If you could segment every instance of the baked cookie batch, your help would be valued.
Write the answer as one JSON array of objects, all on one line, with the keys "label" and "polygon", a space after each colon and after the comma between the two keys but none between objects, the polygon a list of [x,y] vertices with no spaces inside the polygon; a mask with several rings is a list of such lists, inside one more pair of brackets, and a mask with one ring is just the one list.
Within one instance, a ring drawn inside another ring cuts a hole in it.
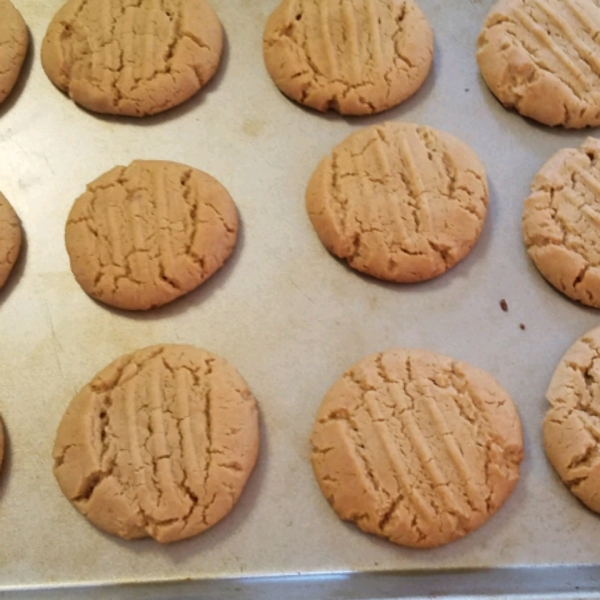
[{"label": "baked cookie batch", "polygon": [[[489,375],[472,366],[426,350],[395,349],[368,356],[347,370],[325,395],[314,422],[311,461],[319,487],[339,517],[402,546],[429,548],[452,542],[484,524],[507,500],[518,481],[524,438],[517,409],[506,391]],[[128,539],[150,536],[162,543],[195,536],[222,519],[234,507],[256,462],[259,448],[258,405],[240,374],[222,358],[188,345],[157,345],[125,355],[102,370],[72,399],[59,426],[53,452],[55,477],[65,496],[89,521],[104,531]],[[387,281],[412,284],[442,275],[465,257],[479,239],[489,205],[486,172],[474,151],[456,137],[423,125],[389,121],[356,131],[324,157],[307,183],[305,209],[324,248],[359,272]],[[225,263],[237,243],[238,217],[235,203],[223,185],[201,170],[173,162],[140,160],[100,175],[74,203],[66,223],[65,240],[73,274],[84,291],[100,302],[125,310],[147,310],[170,302],[202,284]],[[102,0],[68,0],[50,23],[41,47],[42,66],[50,81],[77,104],[92,112],[141,117],[173,108],[198,92],[217,72],[223,48],[223,30],[217,14],[205,0],[166,0],[160,4]],[[275,85],[292,100],[317,111],[335,110],[343,115],[369,115],[388,110],[415,94],[427,77],[433,61],[433,32],[415,0],[283,0],[265,23],[263,45],[265,66]],[[575,128],[600,125],[600,53],[593,24],[600,23],[600,7],[592,0],[498,0],[490,11],[477,42],[477,62],[486,84],[503,105],[543,124]],[[563,294],[585,305],[600,308],[600,141],[590,137],[580,148],[559,150],[536,174],[522,214],[525,248],[542,275]],[[594,511],[600,512],[600,328],[587,333],[570,348],[558,366],[546,395],[551,407],[542,426],[547,457],[570,490]],[[0,103],[13,89],[28,49],[29,36],[23,18],[8,0],[0,0]],[[0,288],[17,260],[21,242],[21,221],[0,193]],[[3,455],[3,428],[0,420],[0,463]]]}]

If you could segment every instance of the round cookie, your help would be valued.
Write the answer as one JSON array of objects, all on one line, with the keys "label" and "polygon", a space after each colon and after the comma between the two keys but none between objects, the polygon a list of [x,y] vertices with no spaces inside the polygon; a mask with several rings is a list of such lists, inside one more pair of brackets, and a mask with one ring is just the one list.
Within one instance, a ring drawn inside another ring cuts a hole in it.
[{"label": "round cookie", "polygon": [[353,522],[364,531],[384,537],[399,545],[422,548],[434,547],[459,539],[485,523],[506,502],[519,478],[519,465],[523,457],[523,443],[520,419],[510,397],[491,376],[472,366],[429,351],[400,349],[388,351],[367,357],[345,372],[325,396],[317,414],[312,437],[312,465],[322,492],[340,518]]},{"label": "round cookie", "polygon": [[72,400],[59,426],[53,451],[55,476],[63,493],[88,520],[104,531],[128,539],[150,536],[162,543],[173,542],[199,534],[226,516],[236,503],[255,464],[259,445],[257,404],[240,374],[223,359],[203,350],[183,345],[160,345],[143,349],[119,358],[99,373]]},{"label": "round cookie", "polygon": [[21,225],[19,219],[11,205],[2,193],[0,193],[0,289],[3,287],[18,257],[22,241]]},{"label": "round cookie", "polygon": [[165,304],[194,289],[219,269],[231,254],[237,240],[238,218],[235,205],[227,191],[219,182],[206,173],[181,164],[163,161],[135,161],[127,167],[116,167],[87,186],[87,191],[75,201],[67,221],[65,239],[73,273],[79,284],[89,295],[109,305],[128,310],[144,310]]},{"label": "round cookie", "polygon": [[306,204],[310,219],[324,246],[335,256],[346,260],[352,268],[378,278],[398,282],[418,282],[438,276],[453,266],[467,255],[479,237],[487,211],[488,191],[485,170],[474,152],[461,141],[446,133],[414,124],[389,122],[363,129],[351,135],[334,149],[318,166],[307,187]]},{"label": "round cookie", "polygon": [[83,107],[95,112],[139,117],[158,113],[180,104],[198,92],[214,75],[220,62],[223,45],[222,26],[215,12],[205,0],[169,0],[165,2],[123,3],[106,0],[68,0],[51,21],[44,39],[41,52],[42,65],[51,82]]},{"label": "round cookie", "polygon": [[284,94],[303,105],[322,111],[333,109],[342,114],[361,115],[381,112],[402,102],[418,90],[429,72],[433,57],[433,34],[424,14],[413,0],[283,0],[268,19],[263,36],[263,49],[265,64],[273,81]]},{"label": "round cookie", "polygon": [[532,193],[525,201],[522,217],[523,235],[528,253],[543,276],[557,289],[572,299],[593,307],[600,308],[600,140],[589,138],[577,149],[569,148],[560,150],[545,164],[533,180]]},{"label": "round cookie", "polygon": [[27,53],[29,41],[27,27],[20,13],[9,0],[0,0],[0,104],[5,100],[12,90],[17,80]]},{"label": "round cookie", "polygon": [[600,125],[600,45],[597,39],[596,23],[600,22],[600,7],[595,0],[499,0],[492,6],[477,42],[477,60],[483,77],[493,94],[507,107],[514,108],[523,115],[546,125],[576,128]]},{"label": "round cookie", "polygon": [[600,328],[595,328],[584,335],[572,345],[560,361],[552,378],[546,394],[550,407],[543,423],[543,435],[545,451],[548,459],[562,480],[572,493],[593,511],[600,512],[600,414]]}]

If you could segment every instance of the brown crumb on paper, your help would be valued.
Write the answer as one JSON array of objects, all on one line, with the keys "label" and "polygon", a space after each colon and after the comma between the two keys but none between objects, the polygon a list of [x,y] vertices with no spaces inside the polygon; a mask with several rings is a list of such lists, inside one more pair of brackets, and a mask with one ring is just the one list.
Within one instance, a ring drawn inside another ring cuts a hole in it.
[{"label": "brown crumb on paper", "polygon": [[500,306],[504,312],[508,312],[508,305],[505,299],[501,299],[499,305],[500,303]]},{"label": "brown crumb on paper", "polygon": [[525,324],[521,323],[520,325],[520,329],[524,331],[526,330],[526,328]]}]

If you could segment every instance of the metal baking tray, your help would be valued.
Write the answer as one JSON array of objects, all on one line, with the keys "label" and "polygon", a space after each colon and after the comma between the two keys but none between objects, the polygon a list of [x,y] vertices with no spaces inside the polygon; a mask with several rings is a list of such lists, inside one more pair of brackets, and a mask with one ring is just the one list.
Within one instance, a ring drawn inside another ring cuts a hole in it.
[{"label": "metal baking tray", "polygon": [[[199,96],[170,112],[142,120],[96,116],[76,107],[46,79],[39,61],[40,42],[61,0],[14,0],[30,27],[32,47],[17,89],[0,110],[0,188],[18,210],[27,236],[25,252],[6,288],[0,294],[0,409],[9,430],[9,452],[0,485],[0,596],[22,598],[377,598],[443,596],[536,598],[600,597],[600,518],[584,508],[562,485],[543,456],[540,427],[546,407],[544,393],[555,366],[569,344],[599,321],[597,312],[572,303],[544,282],[525,254],[520,229],[521,206],[535,172],[559,147],[578,145],[590,132],[568,132],[541,127],[501,108],[478,75],[474,54],[476,37],[492,0],[419,0],[435,32],[435,67],[421,90],[405,104],[380,116],[356,119],[304,110],[283,97],[270,81],[262,62],[261,39],[264,22],[279,0],[211,0],[226,29],[227,43],[220,73]],[[510,500],[488,524],[459,542],[434,550],[418,551],[397,547],[340,522],[320,493],[309,466],[309,437],[315,412],[326,390],[343,370],[369,353],[395,346],[423,347],[465,360],[492,373],[513,396],[524,423],[526,451],[521,480]],[[262,444],[259,463],[237,507],[223,522],[196,538],[164,547],[151,540],[126,542],[99,532],[75,511],[61,493],[52,474],[51,450],[57,425],[72,396],[101,368],[123,353],[158,342],[192,343],[224,356],[241,371],[261,405]],[[491,193],[489,214],[479,243],[463,262],[440,278],[418,285],[389,285],[356,274],[328,255],[312,230],[304,208],[304,186],[321,157],[354,129],[388,119],[418,122],[446,130],[473,146],[487,168]],[[226,267],[196,291],[166,307],[140,315],[112,310],[87,298],[72,277],[63,240],[66,217],[72,203],[88,183],[113,166],[139,158],[176,160],[210,172],[228,188],[239,208],[242,226],[238,248]]]}]

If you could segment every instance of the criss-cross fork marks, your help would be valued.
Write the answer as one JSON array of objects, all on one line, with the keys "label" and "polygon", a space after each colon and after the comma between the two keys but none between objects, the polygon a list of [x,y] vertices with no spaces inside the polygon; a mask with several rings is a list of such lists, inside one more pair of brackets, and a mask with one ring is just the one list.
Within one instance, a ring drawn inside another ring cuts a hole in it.
[{"label": "criss-cross fork marks", "polygon": [[[480,525],[502,505],[518,478],[518,465],[522,457],[522,442],[518,418],[510,400],[490,377],[490,395],[478,393],[469,382],[470,372],[446,359],[439,362],[436,373],[416,354],[398,352],[394,357],[382,355],[367,360],[350,370],[328,395],[318,416],[313,435],[313,465],[324,492],[341,517],[356,521],[361,528],[408,546],[434,546],[462,536]],[[342,408],[337,405],[336,394],[352,395],[353,401]],[[495,469],[502,474],[500,478],[494,476]],[[344,489],[350,483],[356,490]],[[495,404],[488,401],[495,396]]]}]

